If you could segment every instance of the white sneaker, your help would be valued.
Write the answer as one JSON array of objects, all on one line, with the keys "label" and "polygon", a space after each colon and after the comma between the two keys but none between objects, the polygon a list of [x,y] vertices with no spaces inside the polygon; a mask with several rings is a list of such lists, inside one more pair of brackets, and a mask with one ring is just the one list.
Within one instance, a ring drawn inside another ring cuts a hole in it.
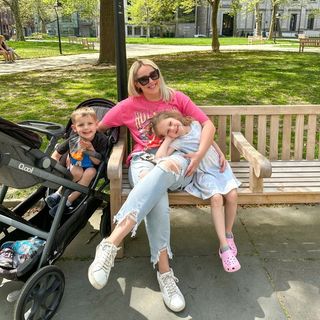
[{"label": "white sneaker", "polygon": [[175,277],[172,269],[169,270],[171,271],[161,274],[157,271],[157,277],[164,301],[167,307],[173,311],[176,312],[182,311],[185,307],[185,300],[183,295],[177,285],[178,279]]},{"label": "white sneaker", "polygon": [[114,266],[114,262],[117,252],[121,248],[118,248],[113,244],[103,239],[97,247],[96,250],[95,258],[88,270],[88,277],[90,282],[93,287],[99,290],[103,288],[106,284],[112,267]]}]

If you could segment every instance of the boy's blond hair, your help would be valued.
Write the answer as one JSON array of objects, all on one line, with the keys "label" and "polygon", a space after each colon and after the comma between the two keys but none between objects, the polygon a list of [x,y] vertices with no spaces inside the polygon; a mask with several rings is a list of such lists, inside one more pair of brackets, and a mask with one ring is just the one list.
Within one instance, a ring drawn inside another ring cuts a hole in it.
[{"label": "boy's blond hair", "polygon": [[71,115],[71,120],[73,124],[76,122],[76,118],[78,117],[91,116],[96,121],[97,121],[97,117],[96,113],[94,109],[90,107],[82,107],[73,111]]}]

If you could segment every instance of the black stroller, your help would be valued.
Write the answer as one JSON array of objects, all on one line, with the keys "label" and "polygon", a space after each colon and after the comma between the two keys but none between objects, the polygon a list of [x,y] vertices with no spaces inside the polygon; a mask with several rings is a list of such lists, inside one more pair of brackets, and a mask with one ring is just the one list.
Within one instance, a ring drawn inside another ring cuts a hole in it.
[{"label": "black stroller", "polygon": [[[89,187],[85,187],[73,182],[70,174],[64,166],[54,160],[50,156],[56,144],[61,137],[68,137],[71,131],[71,119],[65,128],[61,125],[55,123],[36,121],[25,121],[21,123],[15,124],[0,118],[0,184],[2,184],[0,191],[0,245],[8,242],[26,239],[31,236],[42,239],[43,243],[30,258],[21,263],[15,268],[8,268],[0,267],[0,277],[12,280],[19,280],[25,282],[15,306],[14,320],[31,319],[35,320],[52,318],[58,308],[64,292],[65,281],[63,272],[53,264],[63,253],[66,247],[86,224],[88,220],[98,207],[104,207],[100,225],[100,235],[105,236],[111,231],[109,196],[107,190],[109,186],[109,182],[106,176],[106,167],[112,147],[117,141],[119,133],[118,128],[111,129],[106,133],[108,138],[108,147],[95,177]],[[38,189],[16,207],[10,210],[3,205],[9,187],[20,189],[25,189],[39,184]],[[77,108],[87,106],[94,108],[99,120],[115,104],[110,101],[103,99],[91,99],[81,103]],[[49,209],[43,200],[47,194],[60,187],[63,186],[63,193],[54,219],[48,213]],[[68,195],[75,190],[81,193],[71,213],[67,215],[64,212]],[[45,151],[41,151],[41,139],[39,135],[45,135],[49,141]],[[28,214],[33,207],[32,214]]]}]

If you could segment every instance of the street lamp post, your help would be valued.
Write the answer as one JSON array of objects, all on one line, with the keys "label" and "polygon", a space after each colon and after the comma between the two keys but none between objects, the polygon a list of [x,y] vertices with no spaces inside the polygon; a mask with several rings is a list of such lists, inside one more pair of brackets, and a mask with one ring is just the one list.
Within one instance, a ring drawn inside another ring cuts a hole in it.
[{"label": "street lamp post", "polygon": [[125,30],[124,9],[124,5],[123,0],[114,0],[115,16],[115,49],[116,60],[117,76],[118,100],[118,102],[128,97],[127,87],[127,64],[126,51]]},{"label": "street lamp post", "polygon": [[279,20],[281,16],[282,15],[278,12],[277,14],[276,12],[275,18],[274,33],[274,42],[276,45],[276,34],[279,28]]},{"label": "street lamp post", "polygon": [[59,45],[59,49],[61,55],[62,53],[61,36],[60,29],[59,17],[58,14],[57,9],[62,7],[62,3],[61,2],[57,0],[55,6],[54,4],[54,9],[56,14],[57,22],[58,39]]}]

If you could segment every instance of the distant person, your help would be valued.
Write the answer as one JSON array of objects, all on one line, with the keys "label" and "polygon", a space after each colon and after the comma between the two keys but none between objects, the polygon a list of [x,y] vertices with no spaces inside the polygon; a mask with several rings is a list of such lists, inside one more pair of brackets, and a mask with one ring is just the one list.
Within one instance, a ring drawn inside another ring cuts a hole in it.
[{"label": "distant person", "polygon": [[[199,165],[190,184],[185,187],[184,190],[196,197],[203,199],[210,199],[212,216],[215,227],[220,243],[219,254],[224,268],[226,272],[233,272],[238,271],[241,267],[237,257],[236,259],[237,251],[232,231],[237,209],[237,189],[241,183],[235,177],[230,167],[218,145],[213,141]],[[191,154],[198,151],[202,129],[201,124],[190,117],[182,116],[178,111],[164,111],[156,114],[150,119],[150,129],[163,141],[155,155],[156,161],[169,156],[176,151],[186,154]]]},{"label": "distant person", "polygon": [[0,35],[0,54],[4,56],[5,63],[6,63],[10,62],[10,58],[9,53],[7,49],[7,47],[5,43],[5,37],[2,35]]},{"label": "distant person", "polygon": [[16,55],[19,59],[20,58],[11,47],[8,46],[5,41],[5,37],[2,35],[0,35],[0,53],[2,53],[5,57],[5,61],[9,63],[11,63],[15,62],[15,57]]},{"label": "distant person", "polygon": [[[67,165],[73,177],[73,181],[85,186],[89,186],[89,185],[96,174],[96,170],[95,166],[99,165],[101,161],[102,155],[106,150],[108,141],[106,136],[102,133],[97,132],[98,121],[94,109],[89,107],[82,107],[74,111],[71,116],[72,126],[73,132],[67,140],[60,144],[52,154],[52,158],[58,161],[64,154],[68,152]],[[60,187],[56,192],[47,196],[45,200],[50,209],[49,213],[52,217],[55,215],[60,201],[62,188]],[[80,192],[74,190],[68,197],[66,204],[67,209],[72,210],[72,203],[80,196]]]}]

